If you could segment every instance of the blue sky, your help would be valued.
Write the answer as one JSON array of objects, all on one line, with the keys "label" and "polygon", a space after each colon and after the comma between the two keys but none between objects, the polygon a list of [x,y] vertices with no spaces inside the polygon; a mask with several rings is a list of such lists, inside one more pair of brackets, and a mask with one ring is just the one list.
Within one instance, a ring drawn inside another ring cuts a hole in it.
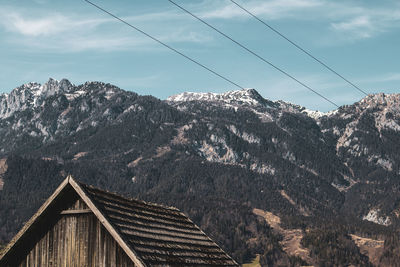
[{"label": "blue sky", "polygon": [[[24,83],[32,81],[43,83],[50,77],[57,79],[66,78],[76,84],[94,80],[112,83],[124,89],[164,99],[168,96],[186,91],[205,92],[221,92],[238,89],[232,85],[190,62],[80,0],[69,1],[53,0],[0,0],[0,92],[7,92]],[[367,92],[399,93],[400,71],[400,2],[396,0],[365,1],[357,0],[330,1],[326,0],[236,0],[285,34]],[[308,108],[325,111],[332,110],[333,106],[248,53],[169,3],[167,0],[124,0],[114,1],[92,0],[97,4],[204,64],[244,87],[257,89],[263,97],[273,100],[283,100],[302,105]],[[362,98],[362,94],[303,54],[227,0],[177,0],[175,1],[245,45],[340,105],[350,104]]]}]

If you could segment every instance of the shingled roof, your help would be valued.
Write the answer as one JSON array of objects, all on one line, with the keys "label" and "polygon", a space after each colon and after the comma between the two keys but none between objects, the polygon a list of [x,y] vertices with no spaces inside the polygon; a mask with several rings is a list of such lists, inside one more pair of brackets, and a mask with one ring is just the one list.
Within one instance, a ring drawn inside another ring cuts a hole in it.
[{"label": "shingled roof", "polygon": [[92,187],[75,181],[71,176],[69,176],[39,210],[24,226],[5,249],[0,257],[0,262],[11,252],[13,248],[43,214],[51,204],[65,188],[73,188],[79,196],[125,252],[136,266],[239,266],[236,262],[229,256],[184,214],[174,207],[169,207],[128,198]]}]

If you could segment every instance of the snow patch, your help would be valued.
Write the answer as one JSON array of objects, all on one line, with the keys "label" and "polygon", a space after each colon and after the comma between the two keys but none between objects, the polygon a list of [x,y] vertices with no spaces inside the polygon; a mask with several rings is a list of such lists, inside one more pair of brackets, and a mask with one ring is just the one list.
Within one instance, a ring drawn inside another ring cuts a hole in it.
[{"label": "snow patch", "polygon": [[77,90],[79,91],[76,91],[72,93],[66,93],[65,95],[68,101],[72,101],[81,96],[85,94],[86,92],[81,90]]},{"label": "snow patch", "polygon": [[207,161],[228,164],[236,164],[238,160],[238,156],[236,152],[226,144],[225,139],[224,139],[213,134],[210,136],[210,140],[215,144],[210,144],[206,141],[204,139],[198,149],[200,156],[204,157]]},{"label": "snow patch", "polygon": [[376,162],[374,163],[389,171],[392,171],[393,169],[393,165],[392,161],[388,159],[382,158],[376,155],[370,155],[367,160],[371,163],[372,162]]},{"label": "snow patch", "polygon": [[248,142],[248,143],[255,144],[260,144],[260,140],[261,141],[259,137],[253,135],[246,132],[241,132],[241,131],[237,129],[235,125],[229,125],[231,126],[227,127],[231,132],[240,138]]},{"label": "snow patch", "polygon": [[130,106],[126,109],[125,109],[123,113],[127,113],[132,111],[136,112],[141,111],[144,109],[143,107],[137,104],[135,104]]},{"label": "snow patch", "polygon": [[393,170],[392,166],[393,166],[392,162],[389,162],[391,161],[385,159],[379,158],[376,163],[385,169],[389,171],[392,171]]},{"label": "snow patch", "polygon": [[271,122],[275,121],[274,120],[270,113],[264,112],[260,112],[253,109],[251,111],[256,114],[263,123]]},{"label": "snow patch", "polygon": [[271,166],[272,165],[268,165],[261,163],[254,163],[250,165],[250,170],[254,171],[261,174],[267,174],[274,175],[276,173],[276,169]]},{"label": "snow patch", "polygon": [[282,155],[283,158],[290,161],[290,162],[294,162],[296,161],[296,157],[295,156],[292,152],[288,151],[286,153]]},{"label": "snow patch", "polygon": [[351,142],[351,140],[350,138],[354,132],[356,124],[359,122],[356,120],[346,125],[346,128],[343,134],[338,140],[336,146],[336,151],[339,152],[339,149],[342,147],[349,147]]},{"label": "snow patch", "polygon": [[186,92],[176,95],[168,97],[166,101],[175,102],[182,102],[197,101],[218,102],[222,102],[230,104],[238,104],[254,106],[258,106],[263,105],[260,101],[261,96],[253,89],[247,88],[249,89],[237,90],[219,94],[217,93],[204,93],[190,92]]},{"label": "snow patch", "polygon": [[108,101],[109,100],[115,95],[116,91],[112,88],[108,89],[105,93],[105,97]]},{"label": "snow patch", "polygon": [[326,113],[318,111],[308,110],[310,109],[304,109],[303,112],[304,113],[308,115],[310,117],[314,119],[318,119],[324,116],[326,116]]},{"label": "snow patch", "polygon": [[367,215],[363,216],[363,218],[361,219],[365,220],[378,224],[382,225],[387,226],[391,224],[391,221],[389,217],[379,217],[379,215],[380,209],[371,209]]}]

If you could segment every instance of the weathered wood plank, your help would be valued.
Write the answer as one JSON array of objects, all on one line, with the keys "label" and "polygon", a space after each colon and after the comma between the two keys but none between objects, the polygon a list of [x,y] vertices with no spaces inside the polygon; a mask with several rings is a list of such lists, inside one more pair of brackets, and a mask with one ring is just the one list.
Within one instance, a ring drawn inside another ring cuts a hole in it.
[{"label": "weathered wood plank", "polygon": [[60,212],[60,214],[65,215],[69,215],[82,214],[91,213],[93,212],[89,209],[78,209],[74,210],[64,210]]},{"label": "weathered wood plank", "polygon": [[20,263],[18,267],[41,266],[73,267],[90,266],[95,267],[99,266],[106,267],[110,266],[121,267],[133,267],[134,265],[132,261],[121,248],[115,240],[93,214],[85,213],[87,214],[79,214],[61,217],[57,222],[36,244]]},{"label": "weathered wood plank", "polygon": [[55,191],[46,201],[39,209],[31,218],[27,223],[25,223],[23,227],[11,241],[7,246],[2,252],[2,256],[1,254],[0,257],[4,257],[10,250],[19,240],[24,234],[32,225],[42,214],[48,207],[64,188],[69,184],[69,180],[65,179]]},{"label": "weathered wood plank", "polygon": [[129,245],[122,238],[118,233],[116,229],[109,222],[104,215],[87,195],[85,191],[81,187],[81,186],[72,179],[70,179],[69,182],[73,187],[82,199],[94,213],[104,227],[105,227],[115,240],[122,248],[129,257],[134,263],[137,267],[144,267],[146,266],[143,262]]}]

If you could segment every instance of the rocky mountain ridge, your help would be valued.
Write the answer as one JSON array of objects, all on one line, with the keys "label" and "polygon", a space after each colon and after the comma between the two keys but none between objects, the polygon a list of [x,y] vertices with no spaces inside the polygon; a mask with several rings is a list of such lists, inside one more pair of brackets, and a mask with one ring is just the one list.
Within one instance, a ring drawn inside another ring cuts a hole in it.
[{"label": "rocky mountain ridge", "polygon": [[8,94],[5,93],[0,95],[0,118],[4,119],[9,117],[16,112],[20,112],[27,109],[31,109],[36,108],[42,105],[44,100],[48,97],[56,94],[63,93],[68,93],[72,90],[73,86],[68,80],[64,79],[59,82],[51,78],[46,83],[42,85],[35,82],[31,82],[23,85],[14,89]]},{"label": "rocky mountain ridge", "polygon": [[[30,83],[0,96],[0,156],[7,159],[4,163],[7,168],[1,178],[4,183],[0,196],[0,239],[7,240],[18,225],[22,224],[64,175],[69,172],[84,182],[139,198],[175,206],[183,210],[241,262],[259,254],[264,262],[269,260],[289,265],[290,260],[274,238],[274,233],[252,211],[258,209],[278,215],[282,218],[282,227],[295,227],[307,241],[307,228],[320,227],[330,220],[341,226],[340,235],[344,234],[341,245],[355,248],[348,234],[382,234],[397,228],[400,222],[399,150],[400,95],[375,94],[367,97],[358,102],[327,113],[315,112],[293,104],[265,99],[253,88],[219,94],[209,93],[185,93],[170,97],[164,101],[122,90],[112,85],[98,82],[75,85],[66,80],[56,81],[51,79],[43,85]],[[354,264],[364,262],[355,249]],[[29,191],[29,202],[19,197]],[[318,235],[324,232],[311,232]],[[314,263],[320,259],[312,258]]]}]

